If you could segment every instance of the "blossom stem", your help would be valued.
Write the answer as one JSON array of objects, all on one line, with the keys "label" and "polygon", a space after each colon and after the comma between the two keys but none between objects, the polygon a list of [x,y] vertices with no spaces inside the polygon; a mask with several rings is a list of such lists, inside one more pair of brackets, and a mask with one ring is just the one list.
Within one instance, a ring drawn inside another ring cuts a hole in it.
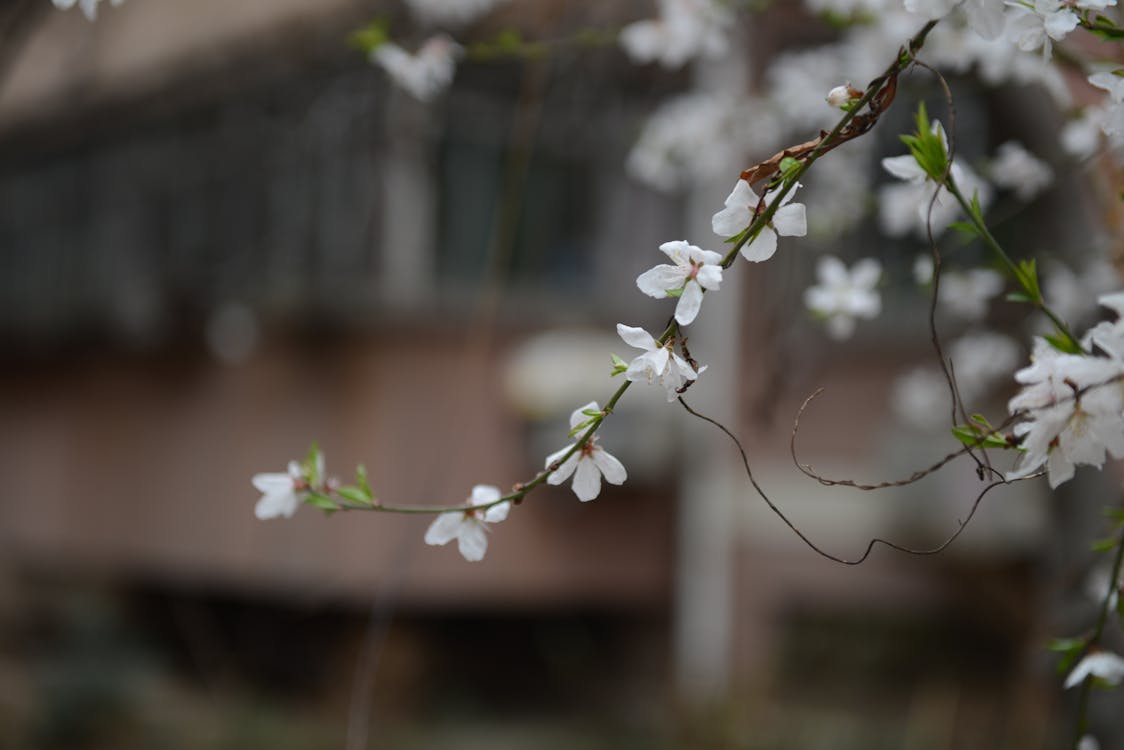
[{"label": "blossom stem", "polygon": [[903,71],[914,61],[916,53],[922,48],[929,33],[938,24],[938,20],[929,21],[900,49],[897,58],[881,75],[870,82],[861,98],[856,101],[834,126],[807,155],[802,158],[798,168],[782,178],[779,192],[761,214],[756,217],[747,230],[724,257],[720,265],[725,269],[730,267],[741,248],[754,239],[769,223],[776,212],[784,203],[783,199],[817,159],[836,145],[836,141],[844,130],[871,102],[884,88],[885,84]]},{"label": "blossom stem", "polygon": [[[1103,635],[1104,630],[1107,624],[1110,605],[1113,595],[1118,589],[1118,584],[1124,559],[1124,534],[1117,541],[1113,565],[1109,579],[1110,585],[1101,602],[1098,615],[1093,632],[1085,646],[1085,653],[1098,646]],[[1092,690],[1094,676],[1090,674],[1082,681],[1079,695],[1076,721],[1072,749],[1077,750],[1081,738],[1086,734],[1088,721],[1087,715],[1089,700]]]},{"label": "blossom stem", "polygon": [[1013,277],[1018,282],[1030,303],[1048,317],[1060,335],[1074,352],[1084,351],[1079,342],[1062,319],[1045,303],[1036,279],[1028,278],[1027,272],[1010,257],[991,233],[979,213],[965,197],[950,172],[945,179],[945,186],[955,198],[976,229],[979,236]]},{"label": "blossom stem", "polygon": [[[758,235],[769,222],[783,202],[783,198],[817,159],[836,145],[841,133],[884,88],[886,83],[909,66],[931,30],[937,25],[938,21],[934,20],[925,24],[900,50],[895,60],[883,74],[869,83],[864,94],[807,155],[803,157],[798,168],[783,177],[778,195],[754,221],[719,264],[725,269],[730,267],[742,247]],[[530,481],[518,485],[509,493],[489,503],[472,506],[473,510],[483,511],[506,502],[518,503],[530,492],[546,482],[557,467],[586,445],[631,385],[633,381],[625,381],[616,390],[605,404],[600,415],[592,418],[589,425],[574,444],[558,458],[555,466],[539,471]],[[332,492],[331,496],[337,503],[337,510],[359,510],[406,514],[435,514],[464,511],[466,506],[407,506],[385,505],[381,503],[363,504],[350,501]],[[679,324],[673,318],[656,341],[658,346],[665,346],[679,331]]]}]

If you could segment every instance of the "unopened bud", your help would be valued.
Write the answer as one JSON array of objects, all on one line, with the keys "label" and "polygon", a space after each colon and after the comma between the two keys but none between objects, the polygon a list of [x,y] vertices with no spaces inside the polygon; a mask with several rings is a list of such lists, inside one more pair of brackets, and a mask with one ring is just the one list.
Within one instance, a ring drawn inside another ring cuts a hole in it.
[{"label": "unopened bud", "polygon": [[854,100],[862,96],[862,92],[856,89],[850,83],[833,88],[828,94],[826,100],[831,107],[835,108],[844,108]]}]

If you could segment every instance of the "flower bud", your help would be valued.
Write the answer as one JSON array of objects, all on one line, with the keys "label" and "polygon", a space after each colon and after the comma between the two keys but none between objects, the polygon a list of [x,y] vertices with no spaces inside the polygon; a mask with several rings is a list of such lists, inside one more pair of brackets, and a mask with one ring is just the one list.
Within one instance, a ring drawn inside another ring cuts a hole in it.
[{"label": "flower bud", "polygon": [[832,89],[828,94],[826,98],[828,104],[834,108],[841,108],[850,102],[851,98],[849,89],[850,87],[846,85],[841,85]]}]

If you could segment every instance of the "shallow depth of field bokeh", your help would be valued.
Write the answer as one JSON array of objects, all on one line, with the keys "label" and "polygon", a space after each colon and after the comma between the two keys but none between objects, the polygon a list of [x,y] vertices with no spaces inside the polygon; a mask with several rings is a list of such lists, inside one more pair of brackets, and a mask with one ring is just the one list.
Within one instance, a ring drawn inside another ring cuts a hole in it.
[{"label": "shallow depth of field bokeh", "polygon": [[[281,470],[316,440],[339,476],[365,463],[376,493],[389,503],[456,504],[479,482],[506,487],[531,477],[565,440],[570,410],[612,392],[609,353],[630,354],[613,332],[618,321],[660,331],[673,306],[640,295],[634,278],[660,260],[657,245],[678,238],[721,251],[709,223],[743,168],[769,154],[734,151],[719,178],[659,192],[626,172],[626,159],[647,118],[664,99],[708,79],[749,92],[769,59],[838,33],[793,3],[777,3],[738,24],[729,58],[674,70],[632,63],[615,44],[566,45],[543,57],[464,62],[447,94],[425,105],[395,87],[346,40],[379,13],[407,40],[422,37],[404,6],[370,0],[133,0],[102,8],[96,23],[38,0],[0,7],[0,577],[0,748],[528,748],[963,749],[1056,747],[1068,706],[1045,644],[1088,621],[1083,550],[1097,534],[1107,478],[1086,473],[1052,497],[1037,483],[990,492],[963,536],[939,556],[915,557],[880,548],[860,567],[844,567],[815,555],[753,494],[733,443],[650,388],[633,388],[600,439],[628,467],[629,481],[581,504],[566,486],[537,490],[493,531],[483,563],[422,542],[429,517],[301,510],[294,519],[256,520],[253,473]],[[870,481],[903,477],[957,447],[946,431],[919,433],[891,413],[892,383],[913,363],[931,357],[925,296],[903,282],[924,242],[882,238],[871,215],[848,232],[783,243],[771,266],[735,265],[690,331],[692,355],[709,367],[687,398],[742,437],[758,480],[807,535],[832,553],[855,558],[873,536],[929,548],[952,533],[982,487],[969,461],[915,485],[872,493],[824,487],[797,471],[789,451],[794,415],[811,391],[826,388],[801,421],[798,457],[828,475]],[[887,269],[886,305],[902,305],[838,344],[809,316],[800,299],[820,252],[880,256]],[[1044,95],[1033,86],[990,89],[956,77],[960,154],[981,155],[1011,137],[1044,145],[1061,119],[1036,120]],[[652,3],[527,0],[507,3],[459,33],[486,40],[512,28],[528,39],[561,38],[587,28],[613,29],[652,12]],[[1072,238],[1081,174],[1060,172],[1053,189],[1003,230],[1010,237]],[[932,78],[915,71],[875,133],[866,181],[879,178],[878,157],[898,154],[918,100],[940,113],[945,101]],[[991,394],[990,412],[1001,414],[1010,389]],[[778,136],[798,144],[815,130]]]}]

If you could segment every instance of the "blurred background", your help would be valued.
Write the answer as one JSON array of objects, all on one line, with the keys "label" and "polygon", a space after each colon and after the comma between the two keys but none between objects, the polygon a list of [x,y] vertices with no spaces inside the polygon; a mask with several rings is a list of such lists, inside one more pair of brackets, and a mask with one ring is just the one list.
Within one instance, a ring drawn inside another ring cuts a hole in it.
[{"label": "blurred background", "polygon": [[[548,56],[464,62],[446,96],[426,106],[393,87],[346,39],[380,12],[405,41],[422,39],[404,6],[357,0],[130,0],[91,23],[44,0],[11,2],[0,13],[0,748],[933,748],[1057,747],[1067,709],[1044,644],[1089,617],[1081,587],[1088,560],[1065,555],[1096,533],[1101,478],[1082,475],[1054,502],[1035,484],[990,492],[965,534],[943,554],[920,559],[878,547],[861,567],[845,567],[813,554],[753,494],[732,442],[650,389],[634,387],[602,432],[602,444],[628,467],[629,481],[582,505],[566,487],[538,490],[493,532],[486,560],[468,565],[452,547],[425,547],[426,517],[301,511],[291,520],[256,521],[251,475],[280,470],[317,440],[340,477],[363,461],[386,503],[456,504],[479,482],[507,486],[533,476],[544,456],[565,444],[569,411],[612,393],[608,353],[630,354],[612,332],[617,321],[659,331],[671,307],[638,294],[633,279],[659,261],[658,244],[680,238],[719,251],[708,224],[743,167],[770,154],[734,150],[717,180],[663,193],[632,179],[624,164],[647,118],[667,97],[702,85],[745,91],[779,51],[828,40],[837,31],[784,2],[738,24],[729,56],[676,71],[632,64],[615,45],[561,46]],[[871,481],[904,476],[956,448],[945,432],[919,434],[892,418],[887,395],[899,370],[929,351],[924,300],[863,327],[855,341],[832,344],[800,306],[817,252],[880,256],[890,271],[905,275],[920,244],[878,238],[870,218],[850,233],[785,241],[771,266],[735,265],[690,331],[692,354],[709,368],[688,399],[741,436],[761,486],[824,549],[854,559],[875,535],[926,548],[951,535],[983,487],[968,461],[915,485],[871,493],[823,487],[798,472],[788,451],[793,416],[809,392],[827,387],[800,423],[799,457],[827,475]],[[578,3],[538,0],[505,4],[459,33],[485,39],[514,27],[529,40],[564,37],[588,28],[613,29],[654,12],[650,2]],[[983,151],[1019,129],[1030,143],[1057,128],[1022,116],[1041,95],[1030,86],[995,92],[965,84],[959,102],[964,152]],[[918,76],[872,139],[869,175],[909,126],[912,102],[941,95]],[[1082,196],[1066,179],[1038,205],[1064,211]],[[1064,231],[1047,210],[1018,232]],[[906,295],[904,283],[883,290],[887,304]],[[779,135],[797,144],[815,131]]]}]

